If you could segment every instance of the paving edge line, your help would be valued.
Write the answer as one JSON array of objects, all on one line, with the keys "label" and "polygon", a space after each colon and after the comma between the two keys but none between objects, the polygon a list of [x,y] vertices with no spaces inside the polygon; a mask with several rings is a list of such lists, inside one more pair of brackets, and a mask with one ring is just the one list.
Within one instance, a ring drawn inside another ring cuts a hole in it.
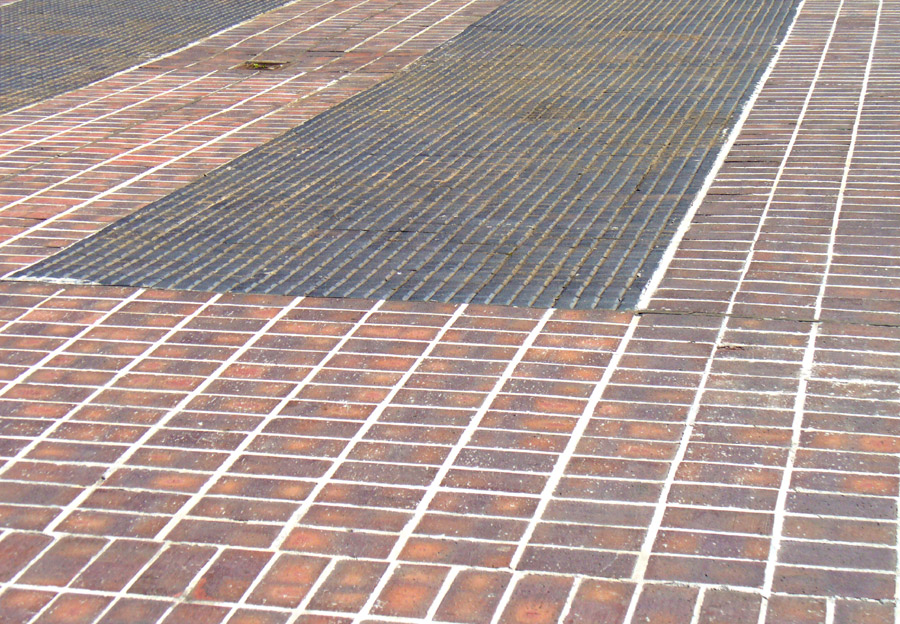
[{"label": "paving edge line", "polygon": [[696,212],[705,199],[721,168],[744,126],[757,100],[781,56],[783,50],[792,33],[807,0],[801,0],[795,10],[793,18],[782,40],[776,47],[775,53],[757,83],[751,95],[742,108],[736,124],[732,129],[726,141],[722,146],[716,159],[704,182],[669,243],[652,276],[644,287],[633,312],[637,313],[648,312],[650,300],[661,282],[695,216]]}]

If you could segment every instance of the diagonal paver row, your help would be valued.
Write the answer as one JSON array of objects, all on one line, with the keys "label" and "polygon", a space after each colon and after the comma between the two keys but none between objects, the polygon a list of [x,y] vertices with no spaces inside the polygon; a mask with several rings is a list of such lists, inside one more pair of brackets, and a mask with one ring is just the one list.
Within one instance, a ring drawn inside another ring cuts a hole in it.
[{"label": "diagonal paver row", "polygon": [[770,75],[660,282],[637,313],[556,310],[182,292],[3,281],[0,336],[0,618],[10,622],[461,623],[609,622],[878,624],[896,621],[898,577],[898,367],[900,348],[893,227],[900,209],[893,176],[900,139],[895,130],[900,6],[884,0],[806,0]]},{"label": "diagonal paver row", "polygon": [[155,203],[76,246],[26,270],[25,275],[114,285],[203,290],[569,308],[633,308],[664,250],[702,185],[730,131],[792,18],[798,0],[672,1],[511,0],[408,70],[257,149],[214,174]]}]

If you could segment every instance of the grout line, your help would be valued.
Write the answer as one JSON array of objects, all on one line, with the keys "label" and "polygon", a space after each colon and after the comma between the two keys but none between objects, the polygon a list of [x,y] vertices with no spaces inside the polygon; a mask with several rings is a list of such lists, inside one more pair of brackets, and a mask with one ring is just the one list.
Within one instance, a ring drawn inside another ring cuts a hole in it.
[{"label": "grout line", "polygon": [[[764,624],[767,613],[768,597],[771,592],[780,549],[786,512],[787,495],[790,488],[796,456],[801,442],[802,424],[808,384],[814,362],[816,341],[819,325],[814,323],[811,330],[799,377],[798,389],[795,398],[791,443],[786,464],[782,476],[774,511],[773,529],[765,571],[763,586],[763,599],[761,603],[758,623]],[[827,276],[822,281],[823,291]]]},{"label": "grout line", "polygon": [[509,565],[513,569],[517,569],[526,548],[532,537],[534,532],[553,496],[559,483],[564,475],[566,469],[577,448],[612,377],[616,371],[618,364],[625,352],[641,318],[635,314],[628,327],[600,380],[595,386],[580,416],[568,438],[566,446],[559,455],[539,497],[539,502],[522,535]]},{"label": "grout line", "polygon": [[[653,514],[635,564],[631,579],[639,585],[643,582],[656,539],[661,527],[671,489],[676,480],[676,474],[686,455],[696,421],[711,372],[718,346],[722,342],[727,326],[727,316],[721,322],[717,340],[709,355],[696,392],[684,423],[681,437],[675,454],[669,463],[669,468],[655,507]],[[624,622],[631,622],[637,603],[638,592],[634,593]]]},{"label": "grout line", "polygon": [[[887,518],[827,514],[790,512],[790,517],[815,519],[851,521],[858,524],[882,524]],[[715,505],[672,503],[670,508],[709,512],[726,511],[738,514],[758,515],[766,513],[761,510]],[[556,498],[561,502],[596,506],[609,504],[621,507],[652,507],[649,503],[617,499]],[[667,527],[667,532],[694,532],[711,535],[727,535],[751,538],[769,537],[758,533],[704,529],[690,529],[679,527]],[[876,548],[890,547],[883,542],[857,541],[791,537],[788,541],[858,545],[866,545]],[[585,521],[553,520],[553,524],[579,526],[611,527],[619,529],[647,529],[637,524],[594,523]],[[496,516],[488,514],[466,514],[434,511],[435,515],[455,517],[472,517],[522,523],[526,521],[512,516]],[[292,504],[291,500],[281,499],[213,495],[217,498],[261,504],[265,503]],[[98,507],[90,509],[99,513],[151,517],[163,517],[171,515],[164,513],[124,511]],[[397,514],[410,514],[411,510],[404,508],[339,505],[328,502],[327,506],[340,508],[367,509],[391,512]],[[116,491],[142,493],[184,495],[182,491],[137,488],[113,487]],[[246,521],[223,518],[216,521],[226,523],[271,526],[282,524],[276,521]],[[464,494],[485,495],[485,490],[444,487],[445,492]],[[370,482],[376,486],[421,491],[422,487],[396,485],[389,483]],[[515,540],[510,541],[495,539],[467,537],[466,540],[515,544]],[[36,509],[45,509],[53,506],[22,503],[13,503],[17,507]],[[376,534],[395,535],[396,531],[371,529],[358,530]],[[344,485],[361,485],[356,481],[334,479],[332,483]],[[17,483],[27,486],[41,485],[32,481],[6,480],[10,483]],[[819,490],[811,493],[847,496],[839,492]],[[187,514],[194,519],[209,520],[215,517]],[[635,553],[631,550],[619,550],[604,548],[610,552]],[[270,551],[271,547],[248,547],[250,549]],[[568,546],[574,550],[589,549],[594,547]],[[300,522],[296,526],[312,527],[321,525],[308,524]],[[435,539],[448,539],[448,536],[434,535]],[[513,495],[523,498],[532,499],[536,496]],[[253,475],[241,473],[242,477],[254,478]],[[689,555],[700,558],[712,557],[705,555]],[[278,475],[272,475],[258,479],[270,479]],[[137,469],[152,470],[150,466]],[[58,484],[44,484],[65,488]],[[878,497],[885,500],[895,497]]]},{"label": "grout line", "polygon": [[24,624],[33,624],[39,620],[45,613],[49,612],[56,602],[62,598],[65,594],[60,592],[55,595],[51,600],[36,612],[35,611],[34,615],[24,622]]},{"label": "grout line", "polygon": [[[303,602],[296,608],[273,606],[262,604],[253,604],[250,608],[290,614],[301,616],[317,610],[307,609],[316,592],[324,583],[336,564],[348,561],[384,562],[383,560],[364,558],[352,558],[345,556],[330,556],[318,554],[306,554],[318,559],[329,558],[329,563],[320,575]],[[724,590],[754,596],[759,596],[759,590],[754,587],[682,581],[678,581],[676,585],[701,590]],[[28,583],[0,582],[0,590],[14,588],[46,592],[61,587],[53,585],[39,585]],[[76,588],[72,593],[116,599],[121,592],[108,590],[95,590],[84,588]],[[218,606],[229,609],[237,603],[231,601],[203,599],[190,601],[197,604]],[[161,602],[171,601],[171,596],[129,593],[126,597],[133,597]],[[575,581],[579,576],[548,571],[529,573]],[[800,598],[822,599],[823,595],[782,592],[773,592],[773,595]],[[665,580],[646,580],[645,587],[671,587],[674,582]],[[873,598],[844,598],[862,604],[883,605],[885,601]],[[465,566],[465,569],[497,574],[498,568]],[[243,551],[243,547],[202,544],[203,547],[216,550],[220,547],[224,550],[238,549]],[[379,615],[379,619],[387,617],[401,621],[411,621],[421,624],[422,619]],[[589,579],[619,583],[626,582],[621,580],[602,577],[583,577]],[[341,614],[352,618],[356,614],[334,610],[330,615]],[[516,577],[526,576],[525,572],[515,572]],[[301,555],[304,553],[281,553],[289,555]],[[177,544],[164,544],[167,549]],[[182,543],[178,546],[194,546]]]},{"label": "grout line", "polygon": [[825,624],[835,624],[835,597],[828,597],[825,602],[826,606],[826,611]]},{"label": "grout line", "polygon": [[[471,379],[487,379],[495,377],[487,373],[474,373],[427,371],[418,373],[423,376],[438,378],[450,378],[454,379],[464,377]],[[105,373],[110,372],[111,368],[103,368],[87,366],[57,366],[46,366],[43,370],[67,372],[90,372]],[[330,382],[326,384],[316,384],[324,386],[385,388],[390,386],[382,385],[363,385],[350,382]],[[526,381],[547,382],[556,383],[562,380],[549,377],[525,376],[516,375],[514,379]],[[352,368],[345,366],[330,366],[328,371],[363,372],[369,372],[373,370],[362,366]],[[148,370],[140,373],[145,376],[162,378],[171,377],[172,373]],[[265,379],[268,383],[295,383],[295,381],[285,377],[273,377]],[[577,380],[566,380],[566,383],[576,386],[589,386],[597,382]],[[657,369],[636,369],[632,367],[621,367],[619,370],[645,372],[664,372]],[[178,377],[202,380],[205,376],[201,373],[192,374],[184,373]],[[153,360],[162,360],[179,362],[188,361],[202,361],[177,358],[165,358],[157,357]],[[255,381],[255,378],[235,376],[223,378],[238,381]],[[293,365],[273,365],[273,367],[290,368],[291,372],[304,367]],[[99,354],[94,358],[121,359],[123,356]],[[874,380],[863,380],[870,384],[888,385],[893,382]],[[735,377],[752,376],[748,374],[721,373],[724,376]],[[71,383],[65,385],[73,387],[92,387],[88,384]],[[514,392],[509,394],[530,396],[532,395],[520,392]],[[698,376],[699,373],[687,373],[680,373],[686,376]],[[664,387],[683,388],[689,386],[657,386]],[[270,336],[285,335],[272,332]],[[548,396],[564,396],[568,397],[572,395],[544,395]],[[6,326],[0,326],[1,335]],[[18,318],[10,321],[10,324],[18,321]],[[769,377],[775,379],[783,379],[783,377]],[[27,309],[23,314],[32,311]],[[227,333],[228,337],[235,334]],[[214,360],[205,360],[206,363]],[[262,397],[266,395],[253,395]],[[442,344],[453,344],[445,342]],[[839,350],[846,352],[850,350]]]},{"label": "grout line", "polygon": [[561,623],[566,621],[568,617],[577,594],[585,577],[578,574],[574,579],[566,600],[557,621]]},{"label": "grout line", "polygon": [[463,566],[457,565],[453,565],[450,569],[433,600],[424,618],[424,622],[434,622],[437,612],[453,583],[456,579],[459,573],[463,570]]},{"label": "grout line", "polygon": [[[294,610],[293,614],[285,624],[295,624],[299,618],[306,614],[309,604],[332,573],[338,562],[344,560],[333,556],[312,585],[304,598]],[[244,595],[250,596],[252,588],[248,588]],[[258,576],[262,576],[264,571],[263,569]]]},{"label": "grout line", "polygon": [[[677,479],[673,482],[683,485],[758,491],[778,491],[779,487],[709,480]],[[872,470],[845,470],[838,468],[817,468],[801,467],[794,470],[802,473],[870,477],[895,477],[897,472]],[[722,467],[770,471],[779,470],[775,464],[746,463],[704,460],[683,460],[684,465],[704,464]],[[576,454],[572,457],[661,466],[670,464],[667,460],[631,458],[608,454]],[[646,484],[661,484],[665,480],[612,475],[572,474],[569,478],[578,480],[599,478],[611,482]],[[248,457],[295,459],[303,459],[322,462],[332,458],[322,455],[281,453],[250,451],[243,454]],[[868,458],[883,459],[895,457],[893,453],[860,452],[812,448],[812,452],[821,453],[820,457],[850,455],[861,459]],[[211,455],[226,455],[232,452],[226,449],[195,448],[169,445],[147,444],[141,448],[175,451],[195,450]],[[698,446],[709,445],[772,451],[789,451],[789,446],[711,443],[695,440],[691,443]],[[491,472],[501,474],[548,477],[552,473],[545,471],[491,468]],[[374,440],[369,441],[380,445],[449,449],[451,445],[421,444]],[[171,474],[199,475],[210,474],[211,470],[174,467],[164,467],[165,471]],[[320,440],[341,443],[349,442],[347,438],[311,437],[271,434],[280,439]],[[886,494],[841,492],[844,498],[862,497],[869,499],[895,499],[896,495]],[[58,464],[70,466],[103,467],[109,464],[101,461],[70,461],[58,460]],[[471,445],[466,448],[499,453],[520,452],[501,447]],[[386,465],[384,460],[355,459],[347,461],[364,465]],[[66,485],[51,481],[28,481],[21,479],[5,479],[10,482],[52,485]],[[395,466],[427,466],[435,469],[438,465],[395,461],[390,463]],[[131,447],[130,443],[97,443],[111,448]],[[48,462],[44,459],[26,458],[18,461],[40,465]],[[643,441],[625,438],[595,438],[628,443]],[[484,472],[485,468],[471,467],[457,467],[460,471]],[[554,496],[553,501],[590,500],[563,496]],[[137,487],[118,487],[117,489],[139,492],[153,490]],[[653,506],[648,502],[621,500],[623,504]],[[423,489],[415,485],[396,484],[392,487],[410,489]],[[834,492],[837,490],[808,487],[809,492]],[[516,496],[540,499],[540,494],[516,493]],[[159,468],[152,465],[135,464],[134,467],[150,470]],[[57,437],[54,442],[62,444],[78,445]],[[166,427],[170,431],[198,431],[207,432],[210,430],[188,430]],[[3,436],[9,439],[28,440],[27,436]],[[353,483],[353,480],[331,479],[335,482]],[[447,488],[459,491],[480,491],[464,488]],[[304,481],[312,477],[294,477],[295,480]],[[219,495],[228,498],[243,498],[239,496]],[[674,446],[677,442],[668,442],[666,446]],[[235,432],[245,436],[251,432]],[[292,479],[286,475],[281,475],[281,479]],[[484,431],[498,431],[485,427]],[[252,500],[270,500],[263,497]],[[343,504],[330,503],[339,507]]]},{"label": "grout line", "polygon": [[500,619],[503,615],[504,611],[510,600],[518,583],[526,574],[521,571],[513,571],[513,572],[496,607],[492,618],[489,624],[504,624]]},{"label": "grout line", "polygon": [[[383,615],[379,614],[376,620],[369,620],[366,624],[422,624],[423,620],[419,618],[403,616],[399,616]],[[336,612],[323,610],[309,610],[308,614],[313,616],[328,617],[334,617]],[[457,622],[452,622],[437,620],[434,624],[460,624]],[[348,618],[354,617],[354,613],[341,612],[341,616]],[[339,624],[344,624],[345,620],[341,620]],[[332,622],[325,620],[330,624]]]},{"label": "grout line", "polygon": [[218,546],[215,553],[209,559],[196,573],[186,587],[178,596],[176,600],[172,600],[170,605],[158,618],[157,622],[164,622],[173,611],[184,602],[189,601],[192,593],[198,584],[211,567],[215,564],[226,549],[226,546]]},{"label": "grout line", "polygon": [[65,584],[64,588],[69,589],[80,575],[84,572],[100,558],[115,542],[115,538],[108,536],[96,536],[100,539],[107,539],[107,543],[94,554],[87,562],[83,564],[67,583]]},{"label": "grout line", "polygon": [[700,624],[700,620],[703,604],[705,600],[707,588],[703,587],[699,589],[699,591],[695,603],[690,624]]},{"label": "grout line", "polygon": [[[448,341],[444,344],[472,344],[511,349],[510,347],[491,341],[489,337],[498,335],[523,336],[528,333],[518,330],[470,328],[457,328],[476,338],[480,338],[485,342],[459,340]],[[617,340],[621,336],[615,335],[582,334],[559,332],[544,332],[543,336],[568,338],[577,341],[594,339],[605,340]],[[589,346],[576,346],[568,347],[549,345],[539,347],[549,351],[582,351],[594,353],[612,352],[601,347]],[[210,328],[202,331],[215,334],[252,333],[251,331],[237,331],[226,329]],[[45,278],[44,281],[52,283],[58,281],[66,285],[80,285],[80,283],[67,278]],[[427,342],[427,340],[412,338],[393,338],[396,343],[416,343]],[[168,313],[141,313],[146,316],[179,318],[182,314]],[[273,335],[294,336],[320,336],[320,333],[295,333],[273,332]],[[372,323],[371,326],[385,329],[405,326],[398,323]],[[314,321],[298,321],[304,324],[325,326],[345,323]],[[48,326],[67,326],[72,324],[63,320],[45,321]],[[128,329],[133,329],[135,325],[124,324],[110,326]],[[361,340],[376,342],[383,338],[360,337]],[[458,360],[467,360],[467,358],[453,357],[444,357],[439,359]],[[677,340],[660,338],[657,342],[678,342]],[[792,335],[798,332],[781,332],[773,331],[772,334],[783,334]],[[420,329],[436,329],[438,326],[419,326]],[[64,309],[50,307],[49,310],[59,311]],[[746,330],[752,333],[764,333]],[[225,317],[208,317],[212,319]],[[589,368],[599,368],[597,365]],[[442,318],[449,316],[444,314]]]}]

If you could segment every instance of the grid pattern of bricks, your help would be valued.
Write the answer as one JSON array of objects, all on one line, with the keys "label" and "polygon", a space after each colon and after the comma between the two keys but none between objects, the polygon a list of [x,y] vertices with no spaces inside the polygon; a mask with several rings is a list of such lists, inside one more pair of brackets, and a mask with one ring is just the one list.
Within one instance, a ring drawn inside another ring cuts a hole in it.
[{"label": "grid pattern of bricks", "polygon": [[792,19],[799,0],[510,0],[457,38],[391,79],[250,153],[230,165],[26,271],[24,275],[117,286],[585,309],[632,309],[671,238],[705,180],[725,139]]},{"label": "grid pattern of bricks", "polygon": [[[611,375],[622,336],[634,331],[636,320],[629,315],[333,300],[285,299],[6,283],[8,320],[2,332],[8,355],[0,397],[4,420],[2,521],[8,529],[0,548],[29,555],[11,558],[5,586],[22,591],[62,587],[61,597],[41,607],[47,618],[67,596],[90,597],[98,619],[140,598],[164,616],[178,608],[177,595],[219,610],[221,617],[262,610],[283,622],[300,607],[307,612],[367,613],[416,619],[442,607],[452,622],[471,607],[466,588],[488,581],[499,589],[483,610],[495,609],[512,577],[503,568],[572,572],[562,553],[582,554],[578,566],[588,573],[626,573],[633,557],[617,553],[639,543],[636,530],[591,525],[588,500],[554,501],[554,491],[604,459],[617,443],[592,414],[602,390],[624,391]],[[640,524],[650,515],[644,511],[622,519]],[[583,515],[587,524],[572,524],[571,513]],[[129,575],[112,571],[126,565],[135,566]],[[641,438],[641,427],[620,436]],[[39,555],[22,545],[33,538]]]},{"label": "grid pattern of bricks", "polygon": [[20,623],[202,622],[321,624],[527,624],[559,622],[570,624],[889,624],[898,616],[898,396],[897,249],[893,237],[900,208],[892,172],[896,170],[900,4],[883,0],[806,0],[785,46],[705,202],[700,206],[656,291],[639,314],[154,291],[0,282],[0,621]]},{"label": "grid pattern of bricks", "polygon": [[[171,55],[72,92],[0,116],[0,275],[4,275],[49,255],[181,187],[354,94],[372,86],[451,37],[496,6],[499,0],[297,0]],[[237,67],[252,59],[288,61],[288,65],[276,71],[249,71]]]},{"label": "grid pattern of bricks", "polygon": [[85,85],[164,53],[170,52],[192,42],[284,4],[289,0],[193,0],[189,2],[150,2],[138,0],[23,0],[0,3],[0,53],[4,57],[0,69],[0,111],[6,112]]},{"label": "grid pattern of bricks", "polygon": [[[888,2],[817,2],[823,24],[813,30],[801,22],[766,87],[774,98],[760,100],[676,254],[648,309],[678,314],[718,312],[716,350],[708,361],[682,441],[682,457],[696,456],[712,442],[723,445],[717,453],[705,453],[704,459],[727,485],[721,497],[763,523],[758,527],[771,537],[755,562],[745,564],[766,592],[843,594],[858,598],[890,600],[897,591],[898,436],[895,427],[898,341],[896,283],[897,248],[892,233],[900,200],[888,170],[897,171],[896,136],[883,123],[897,112],[898,13]],[[835,605],[819,605],[831,621],[846,621],[828,611]],[[736,565],[719,570],[719,576],[736,573]]]}]

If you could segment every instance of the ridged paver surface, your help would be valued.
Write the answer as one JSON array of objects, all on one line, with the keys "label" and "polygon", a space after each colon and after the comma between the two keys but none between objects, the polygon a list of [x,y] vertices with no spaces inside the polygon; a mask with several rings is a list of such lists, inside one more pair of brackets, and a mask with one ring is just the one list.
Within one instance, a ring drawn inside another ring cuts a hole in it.
[{"label": "ridged paver surface", "polygon": [[727,134],[793,16],[796,0],[660,0],[583,2],[575,0],[512,0],[404,73],[327,112],[199,182],[165,198],[77,246],[25,272],[30,277],[70,278],[104,284],[203,290],[574,308],[631,308],[708,173]]},{"label": "ridged paver surface", "polygon": [[82,86],[190,43],[198,39],[285,4],[288,0],[186,0],[170,1],[126,0],[21,0],[0,8],[0,112],[9,111]]}]

